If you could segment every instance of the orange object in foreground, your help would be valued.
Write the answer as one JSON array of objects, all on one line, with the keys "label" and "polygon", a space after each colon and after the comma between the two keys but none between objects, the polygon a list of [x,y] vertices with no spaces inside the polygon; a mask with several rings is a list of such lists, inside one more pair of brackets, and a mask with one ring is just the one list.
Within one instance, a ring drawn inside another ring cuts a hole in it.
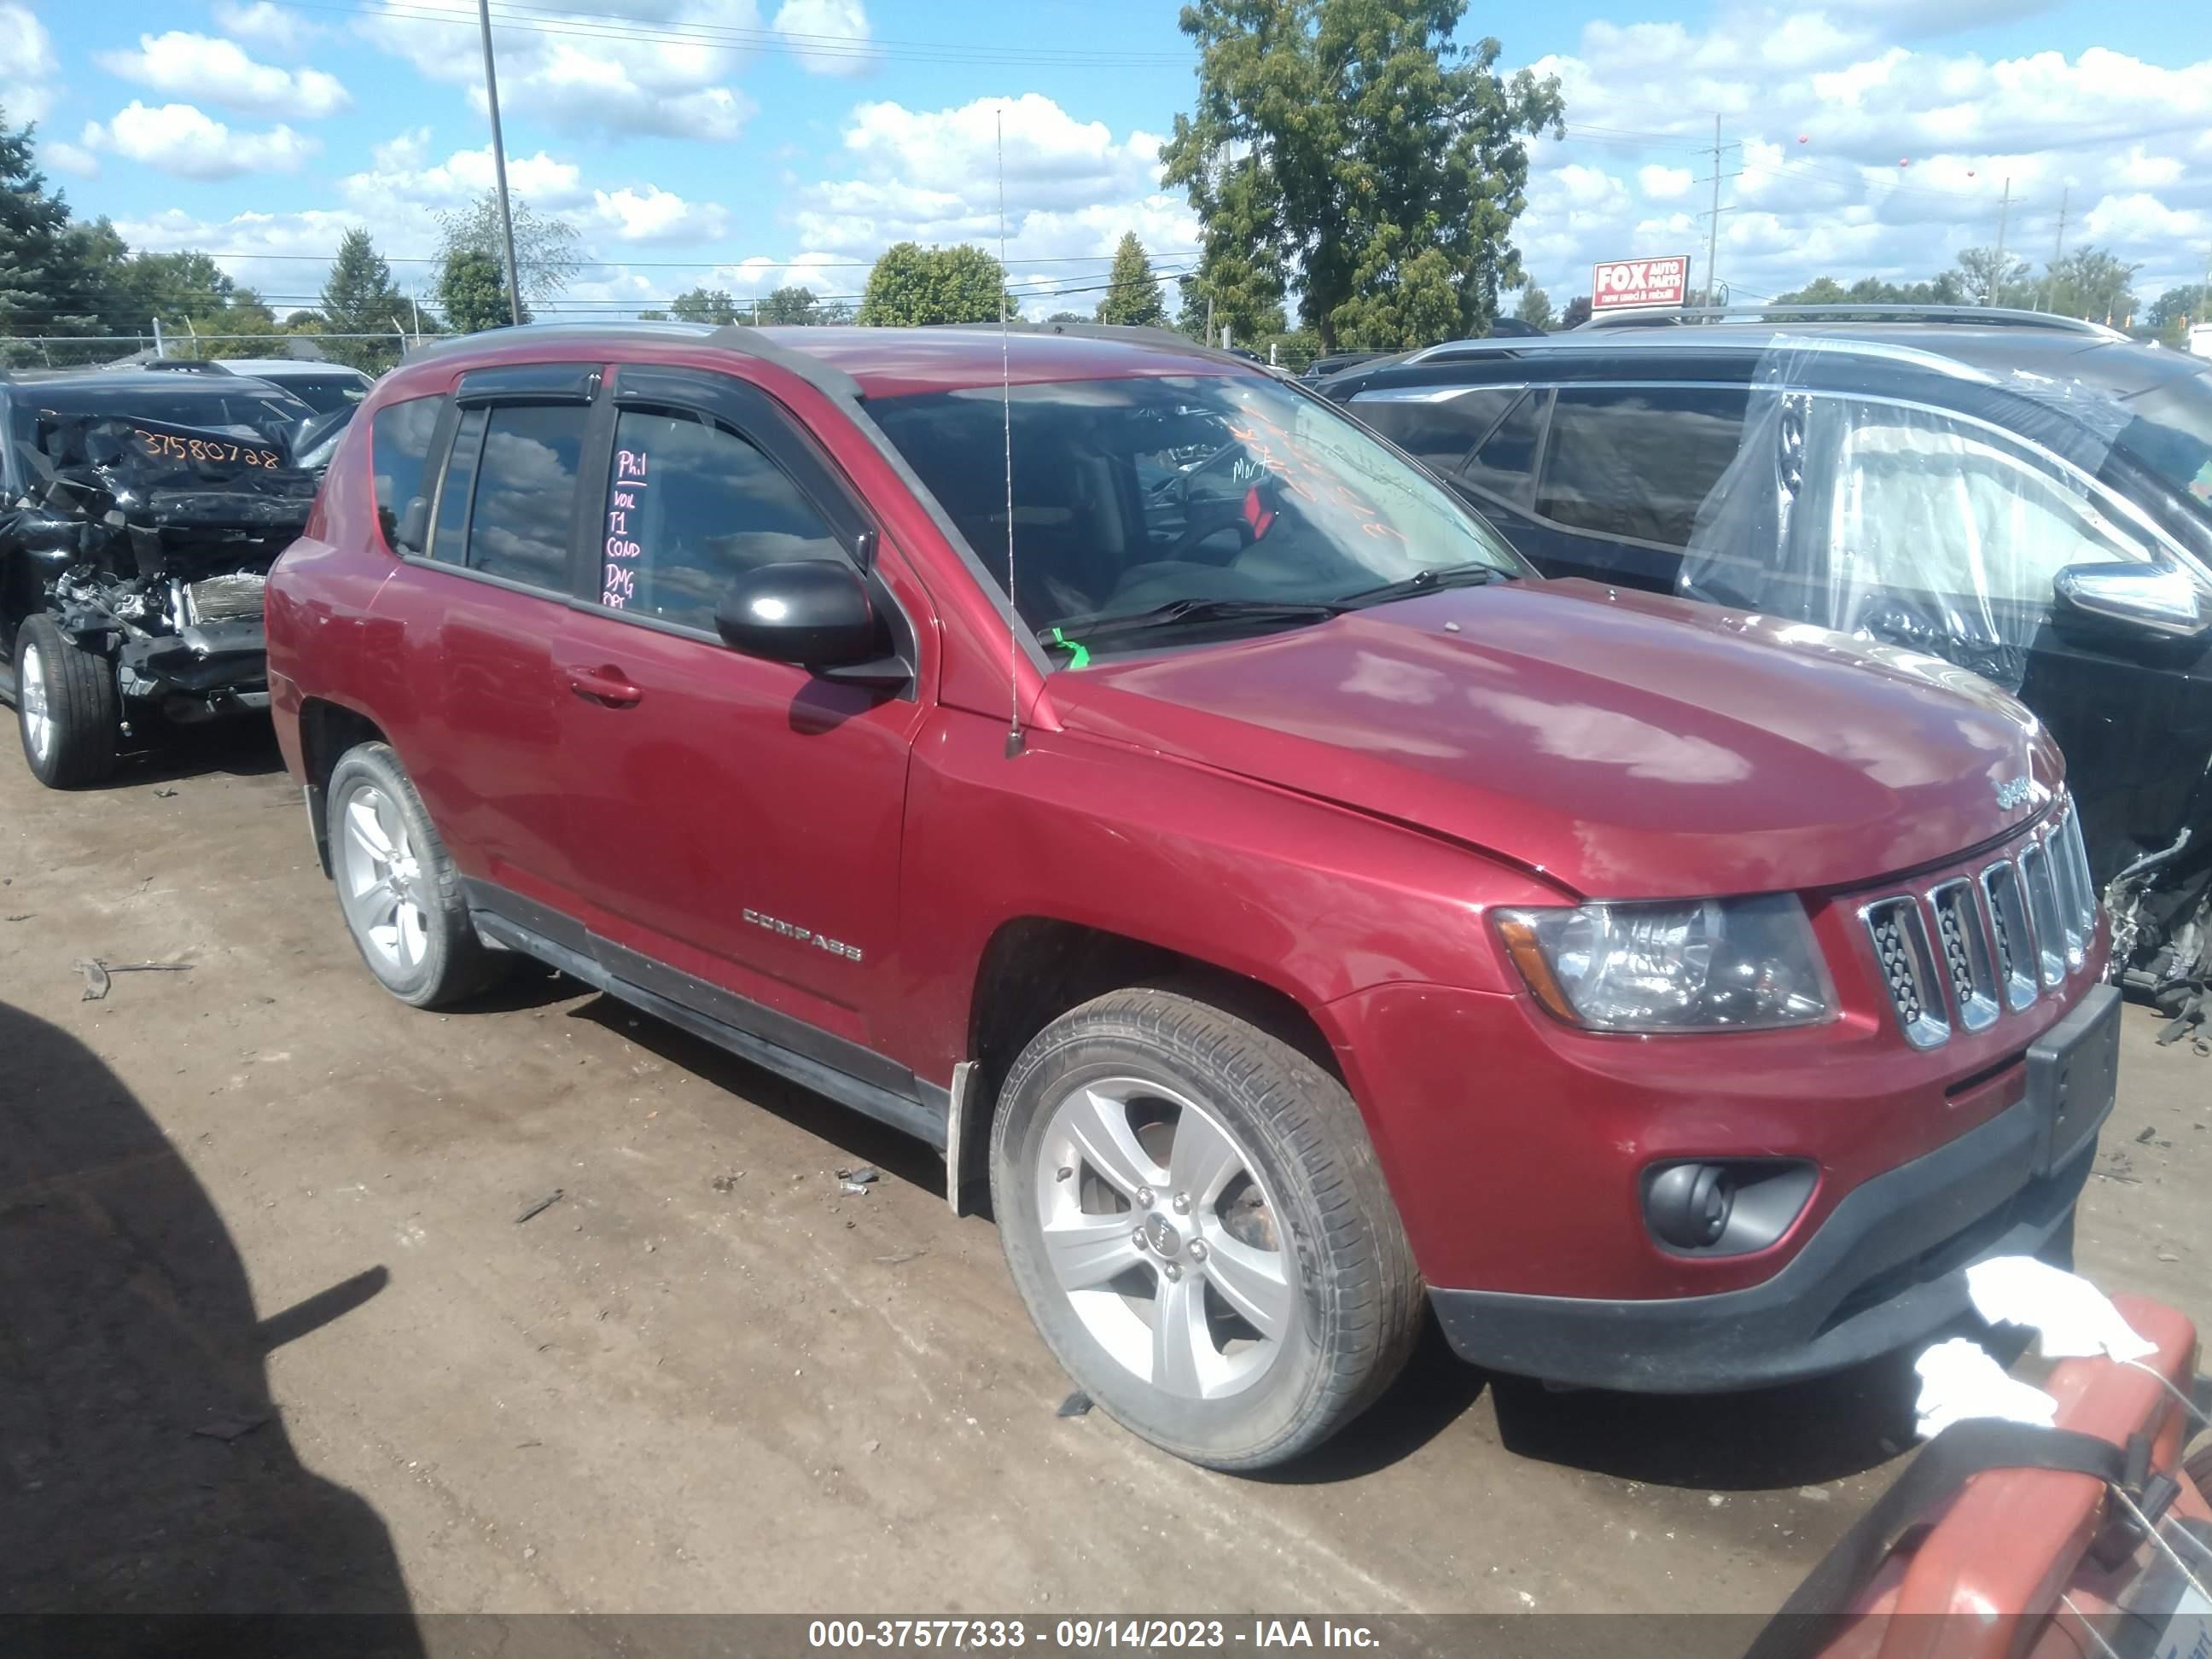
[{"label": "orange object in foreground", "polygon": [[2100,1475],[2051,1468],[1995,1467],[1971,1475],[1947,1502],[1939,1497],[1923,1517],[1934,1524],[1906,1534],[1838,1609],[1790,1607],[1753,1651],[1816,1653],[1823,1659],[2100,1659],[2107,1654],[2152,1659],[2209,1659],[2212,1655],[2212,1601],[2202,1594],[2212,1575],[2212,1455],[2184,1460],[2210,1391],[2197,1376],[2197,1334],[2190,1321],[2171,1307],[2126,1294],[2113,1300],[2131,1327],[2158,1348],[2137,1367],[2100,1358],[2061,1361],[2044,1386],[2059,1402],[2056,1431],[2020,1430],[2021,1444],[2071,1443],[2072,1455],[2099,1449],[2073,1438],[2082,1435],[2113,1447],[2131,1502],[2154,1514],[2164,1547],[2131,1526],[2127,1507]]}]

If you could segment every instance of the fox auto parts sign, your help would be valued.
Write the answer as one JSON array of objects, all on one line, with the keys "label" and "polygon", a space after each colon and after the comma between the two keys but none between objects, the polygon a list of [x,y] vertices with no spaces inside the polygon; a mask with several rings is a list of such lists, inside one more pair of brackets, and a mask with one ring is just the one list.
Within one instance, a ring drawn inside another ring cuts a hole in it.
[{"label": "fox auto parts sign", "polygon": [[1680,307],[1685,302],[1689,261],[1687,255],[1605,262],[1595,265],[1591,307],[1595,310],[1655,307]]}]

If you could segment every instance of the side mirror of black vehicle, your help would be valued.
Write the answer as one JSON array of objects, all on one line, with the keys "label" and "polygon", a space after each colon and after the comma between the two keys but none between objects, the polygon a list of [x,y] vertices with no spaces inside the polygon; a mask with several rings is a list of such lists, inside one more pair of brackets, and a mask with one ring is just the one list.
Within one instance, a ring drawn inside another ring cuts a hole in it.
[{"label": "side mirror of black vehicle", "polygon": [[765,564],[749,571],[726,590],[714,613],[717,629],[726,643],[741,653],[805,668],[824,677],[866,684],[901,684],[911,677],[907,665],[888,651],[884,629],[871,603],[866,584],[856,570],[841,560],[809,560]]},{"label": "side mirror of black vehicle", "polygon": [[2195,578],[2185,569],[2168,564],[2112,562],[2072,565],[2061,569],[2054,578],[2054,591],[2062,610],[2085,619],[2172,639],[2197,638],[2212,626],[2212,614]]}]

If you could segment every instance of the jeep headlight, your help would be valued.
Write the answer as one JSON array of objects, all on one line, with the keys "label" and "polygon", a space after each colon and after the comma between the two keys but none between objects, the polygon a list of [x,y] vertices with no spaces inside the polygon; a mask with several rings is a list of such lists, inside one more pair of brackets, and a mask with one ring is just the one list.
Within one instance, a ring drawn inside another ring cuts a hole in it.
[{"label": "jeep headlight", "polygon": [[1639,1032],[1771,1028],[1818,1022],[1830,1016],[1834,999],[1805,910],[1794,894],[1740,898],[1500,909],[1494,919],[1509,954],[1540,1002],[1562,1019],[1597,1030]]}]

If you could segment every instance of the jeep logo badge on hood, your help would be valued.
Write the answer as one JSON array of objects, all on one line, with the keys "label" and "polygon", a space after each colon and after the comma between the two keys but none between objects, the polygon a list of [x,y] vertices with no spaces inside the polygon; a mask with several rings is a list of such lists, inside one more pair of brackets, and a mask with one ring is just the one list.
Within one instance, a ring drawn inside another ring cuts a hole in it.
[{"label": "jeep logo badge on hood", "polygon": [[1996,799],[2000,808],[2009,811],[2027,802],[2034,793],[2033,784],[2029,777],[2023,775],[1997,782],[1994,786]]}]

